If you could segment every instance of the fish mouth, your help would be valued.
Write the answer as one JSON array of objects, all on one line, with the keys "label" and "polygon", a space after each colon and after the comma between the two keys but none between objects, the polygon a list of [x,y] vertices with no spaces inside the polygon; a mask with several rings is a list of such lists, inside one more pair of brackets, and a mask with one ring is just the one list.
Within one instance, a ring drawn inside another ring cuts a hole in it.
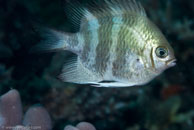
[{"label": "fish mouth", "polygon": [[176,65],[176,61],[178,61],[174,58],[172,59],[171,59],[167,61],[166,60],[166,65],[170,67],[172,67]]}]

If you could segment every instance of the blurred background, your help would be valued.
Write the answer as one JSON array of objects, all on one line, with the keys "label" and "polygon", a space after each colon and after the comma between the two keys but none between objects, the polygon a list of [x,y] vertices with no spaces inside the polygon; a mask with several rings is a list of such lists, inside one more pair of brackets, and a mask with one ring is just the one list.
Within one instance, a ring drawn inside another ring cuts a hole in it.
[{"label": "blurred background", "polygon": [[[194,37],[194,0],[141,0],[141,2],[151,20],[160,28],[167,38],[174,49],[177,60],[177,65],[167,70],[152,81],[146,85],[126,88],[97,88],[86,85],[79,85],[68,83],[64,83],[57,78],[60,73],[64,62],[70,57],[75,56],[71,53],[67,52],[34,54],[28,52],[32,47],[40,42],[40,35],[35,31],[34,26],[37,23],[49,27],[68,32],[74,32],[71,21],[67,19],[67,14],[64,10],[65,4],[64,0],[0,0],[0,96],[12,88],[17,89],[20,93],[24,109],[24,113],[31,105],[39,103],[43,105],[48,111],[53,121],[53,130],[62,130],[66,124],[70,124],[74,125],[81,121],[87,121],[93,124],[97,130],[194,130]],[[83,3],[86,3],[90,0],[79,0]]]}]

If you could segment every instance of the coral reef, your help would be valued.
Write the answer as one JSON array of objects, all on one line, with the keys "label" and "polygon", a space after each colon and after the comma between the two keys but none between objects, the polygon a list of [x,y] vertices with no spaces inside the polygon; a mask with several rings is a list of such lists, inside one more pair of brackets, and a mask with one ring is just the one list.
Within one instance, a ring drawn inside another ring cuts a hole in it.
[{"label": "coral reef", "polygon": [[[10,91],[0,97],[0,130],[51,130],[52,128],[52,124],[51,119],[46,109],[43,107],[39,105],[35,105],[29,108],[25,114],[23,119],[23,117],[22,106],[20,96],[17,90],[10,90]],[[94,126],[91,124],[87,122],[81,122],[75,127],[69,125],[64,128],[64,130],[96,130]]]}]

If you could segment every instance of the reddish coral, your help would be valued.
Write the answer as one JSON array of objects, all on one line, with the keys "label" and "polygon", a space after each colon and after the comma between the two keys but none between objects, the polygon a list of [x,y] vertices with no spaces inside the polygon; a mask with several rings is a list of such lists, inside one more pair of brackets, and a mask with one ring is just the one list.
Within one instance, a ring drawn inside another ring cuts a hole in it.
[{"label": "reddish coral", "polygon": [[169,86],[162,89],[161,94],[162,99],[164,99],[164,100],[169,98],[169,97],[179,94],[182,90],[183,92],[183,87],[179,85],[175,85],[177,84],[173,85],[169,85]]}]

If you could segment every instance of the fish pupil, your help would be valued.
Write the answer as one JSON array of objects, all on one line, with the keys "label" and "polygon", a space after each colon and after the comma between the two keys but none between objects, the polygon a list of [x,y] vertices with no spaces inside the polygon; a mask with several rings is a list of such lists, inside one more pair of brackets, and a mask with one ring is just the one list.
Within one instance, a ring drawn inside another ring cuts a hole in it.
[{"label": "fish pupil", "polygon": [[161,58],[165,58],[168,54],[166,53],[168,53],[166,48],[162,47],[158,47],[156,50],[156,55]]},{"label": "fish pupil", "polygon": [[165,51],[164,50],[160,50],[160,55],[163,56],[165,55]]}]

